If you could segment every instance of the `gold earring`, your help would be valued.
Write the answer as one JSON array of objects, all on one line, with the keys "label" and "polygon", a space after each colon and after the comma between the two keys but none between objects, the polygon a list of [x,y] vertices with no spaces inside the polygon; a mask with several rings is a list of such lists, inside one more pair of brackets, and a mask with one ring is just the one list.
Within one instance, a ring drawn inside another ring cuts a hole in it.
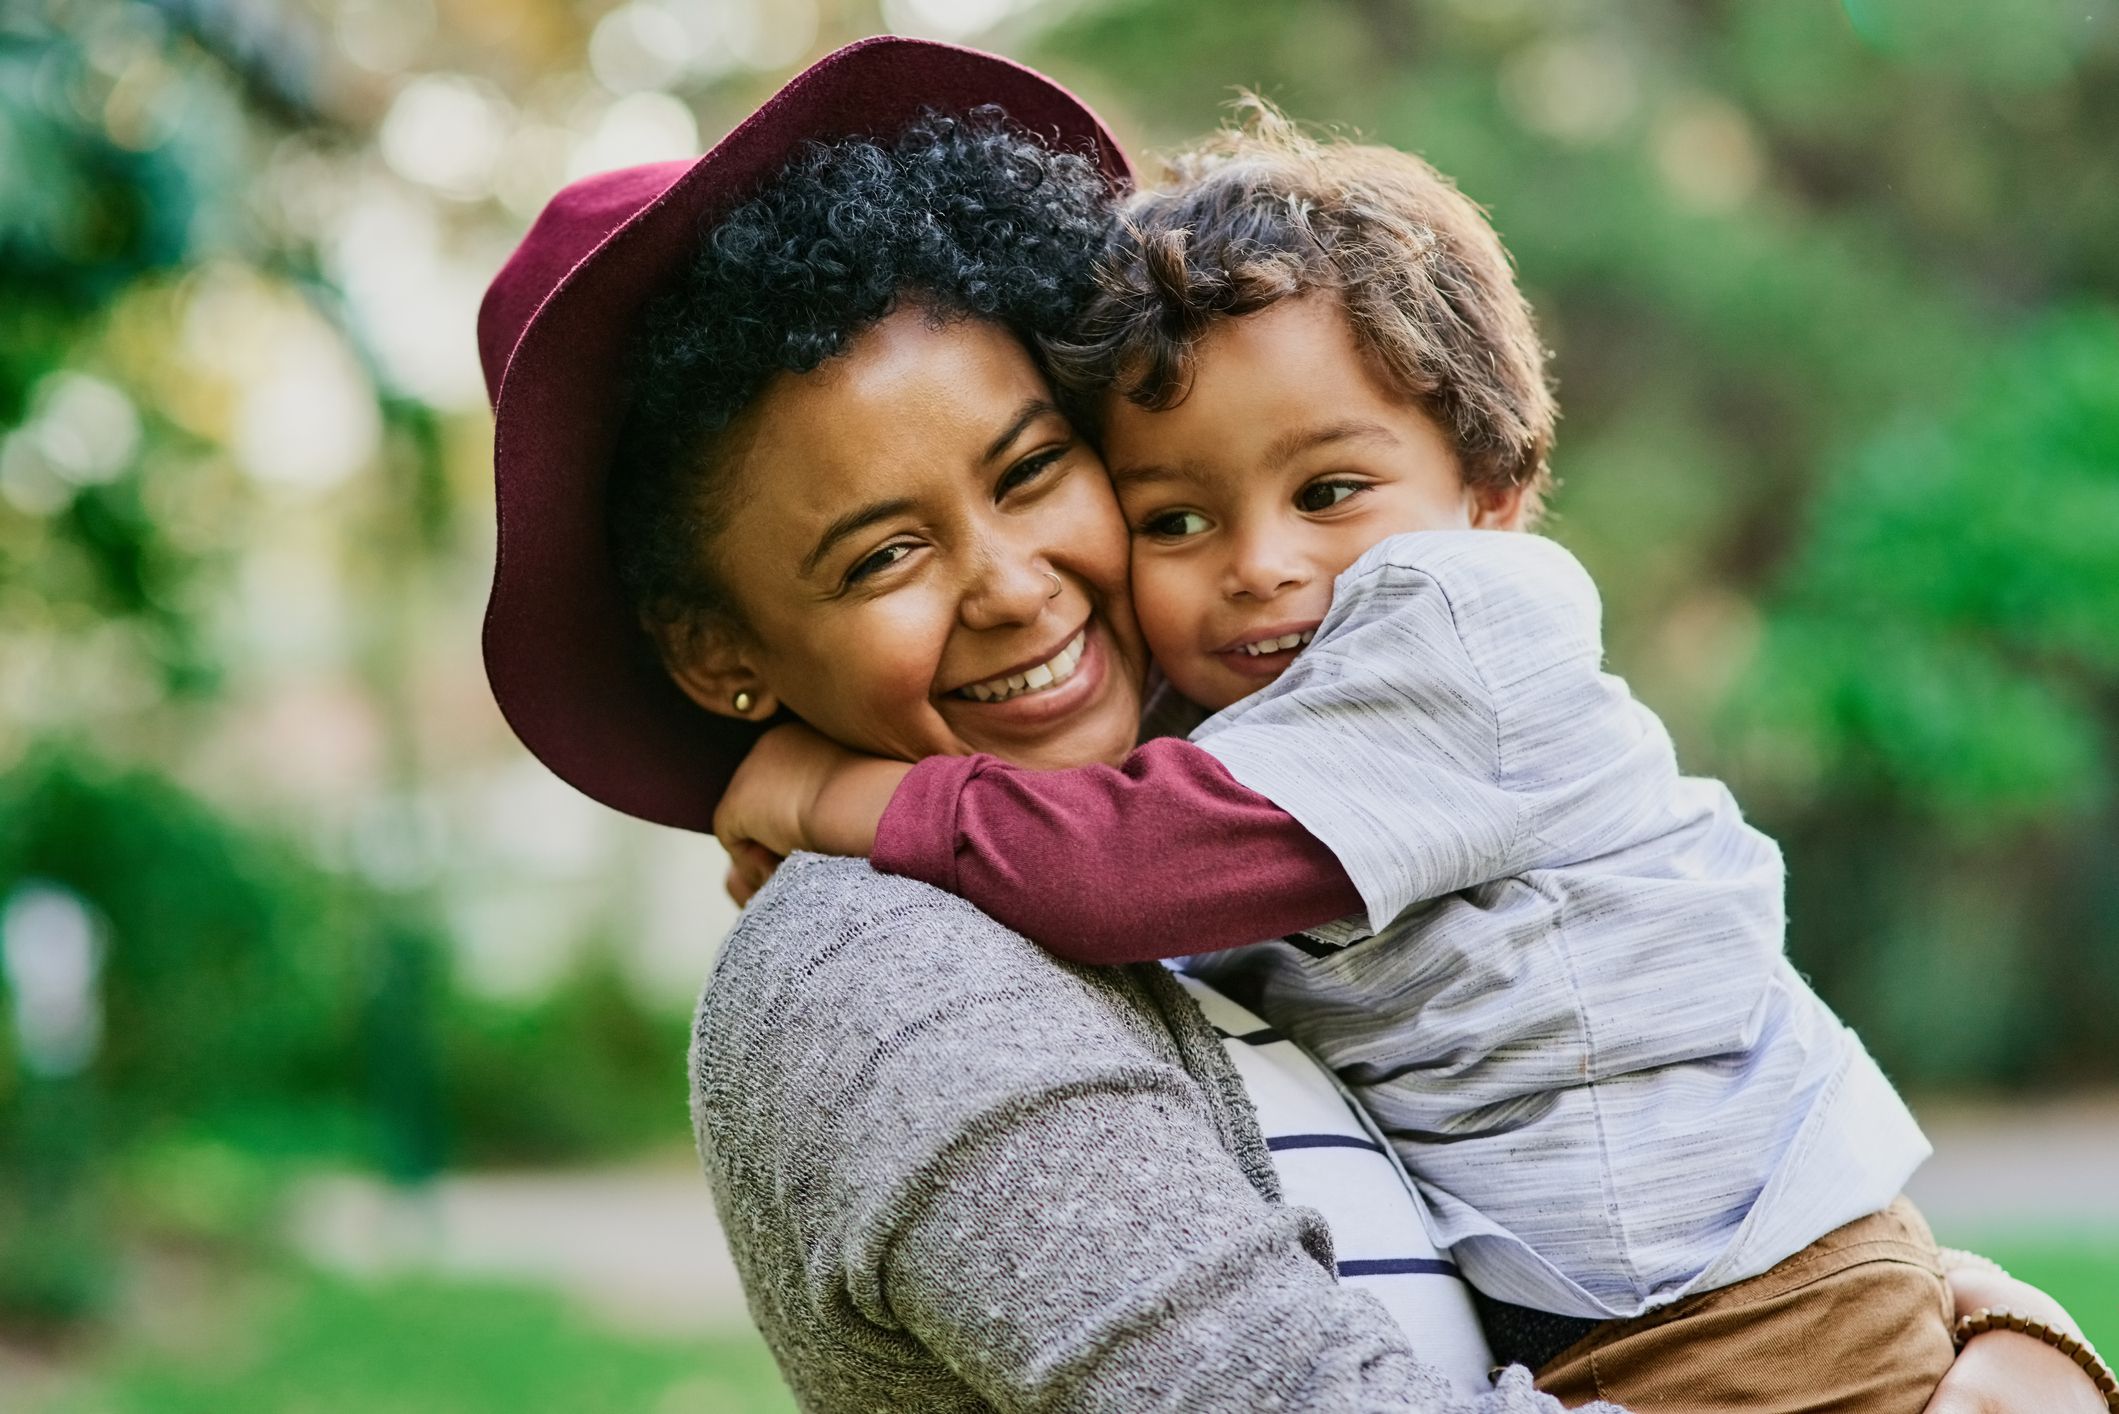
[{"label": "gold earring", "polygon": [[740,714],[747,714],[751,710],[755,700],[749,691],[739,691],[734,694],[733,701],[734,710]]}]

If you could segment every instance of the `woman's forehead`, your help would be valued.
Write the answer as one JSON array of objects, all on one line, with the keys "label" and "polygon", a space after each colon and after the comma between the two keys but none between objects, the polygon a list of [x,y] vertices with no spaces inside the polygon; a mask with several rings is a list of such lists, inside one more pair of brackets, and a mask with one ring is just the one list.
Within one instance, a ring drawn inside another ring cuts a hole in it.
[{"label": "woman's forehead", "polygon": [[886,484],[931,473],[963,473],[985,461],[997,438],[1017,422],[1027,403],[1049,400],[1046,382],[1020,341],[1004,327],[971,318],[939,319],[921,309],[899,309],[855,338],[846,351],[811,372],[777,376],[746,414],[737,452],[748,494],[775,499],[775,490],[796,492],[791,501],[821,522],[839,513],[829,502],[851,495],[873,494]]}]

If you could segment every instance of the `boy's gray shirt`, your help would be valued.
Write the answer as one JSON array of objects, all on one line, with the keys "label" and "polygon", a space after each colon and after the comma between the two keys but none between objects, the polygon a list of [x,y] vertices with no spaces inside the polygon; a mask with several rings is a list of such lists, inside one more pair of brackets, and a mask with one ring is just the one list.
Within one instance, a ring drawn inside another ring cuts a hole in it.
[{"label": "boy's gray shirt", "polygon": [[1456,530],[1392,535],[1341,573],[1315,639],[1276,680],[1198,726],[1192,738],[1239,782],[1289,813],[1332,851],[1363,898],[1368,918],[1195,959],[1189,969],[1265,1019],[1335,1071],[1387,1135],[1428,1202],[1437,1240],[1485,1295],[1570,1317],[1625,1318],[1764,1272],[1839,1226],[1889,1206],[1930,1147],[1877,1064],[1786,959],[1782,856],[1718,781],[1684,776],[1664,724],[1603,666],[1599,594],[1585,569],[1558,543],[1520,531]]},{"label": "boy's gray shirt", "polygon": [[1379,1304],[1333,1279],[1329,1235],[1313,1211],[1284,1207],[1249,1103],[1216,1034],[1162,967],[1086,969],[1057,961],[961,900],[911,880],[878,875],[863,861],[794,855],[753,902],[725,943],[699,1007],[692,1057],[692,1111],[700,1153],[755,1319],[805,1410],[1395,1410],[1490,1414],[1559,1410],[1512,1369],[1494,1393],[1467,1400],[1417,1358]]}]

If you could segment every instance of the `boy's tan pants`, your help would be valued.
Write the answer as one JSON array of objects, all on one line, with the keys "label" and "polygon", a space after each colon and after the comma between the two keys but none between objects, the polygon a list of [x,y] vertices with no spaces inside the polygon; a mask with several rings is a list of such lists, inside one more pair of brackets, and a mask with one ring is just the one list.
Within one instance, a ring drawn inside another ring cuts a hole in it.
[{"label": "boy's tan pants", "polygon": [[1536,1385],[1571,1407],[1602,1398],[1646,1414],[1795,1413],[1799,1411],[1843,1411],[1847,1414],[1920,1414],[1954,1356],[1950,1302],[1933,1237],[1917,1210],[1903,1197],[1882,1212],[1848,1223],[1757,1277],[1682,1300],[1645,1316],[1601,1327],[1558,1355],[1537,1374]]}]

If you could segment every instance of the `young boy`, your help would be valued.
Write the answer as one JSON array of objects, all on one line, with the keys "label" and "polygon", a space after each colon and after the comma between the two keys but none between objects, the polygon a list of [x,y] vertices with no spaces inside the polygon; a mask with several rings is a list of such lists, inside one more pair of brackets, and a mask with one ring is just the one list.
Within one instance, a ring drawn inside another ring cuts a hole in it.
[{"label": "young boy", "polygon": [[1680,776],[1666,730],[1601,664],[1599,598],[1575,559],[1524,528],[1538,513],[1554,416],[1538,341],[1503,248],[1476,208],[1421,160],[1385,148],[1314,143],[1268,112],[1181,161],[1171,185],[1133,198],[1078,337],[1047,354],[1096,427],[1134,539],[1133,597],[1168,688],[1213,714],[1184,740],[1151,741],[1121,766],[1030,774],[976,756],[885,768],[800,735],[732,788],[725,820],[772,845],[836,848],[956,891],[1065,957],[1109,963],[1176,956],[1334,1067],[1383,1128],[1427,1197],[1443,1244],[1479,1290],[1497,1356],[1529,1364],[1555,1395],[1673,1409],[1922,1408],[1952,1357],[1945,1294],[1931,1237],[1897,1193],[1929,1148],[1888,1081],[1784,959],[1781,857],[1717,782]]}]

